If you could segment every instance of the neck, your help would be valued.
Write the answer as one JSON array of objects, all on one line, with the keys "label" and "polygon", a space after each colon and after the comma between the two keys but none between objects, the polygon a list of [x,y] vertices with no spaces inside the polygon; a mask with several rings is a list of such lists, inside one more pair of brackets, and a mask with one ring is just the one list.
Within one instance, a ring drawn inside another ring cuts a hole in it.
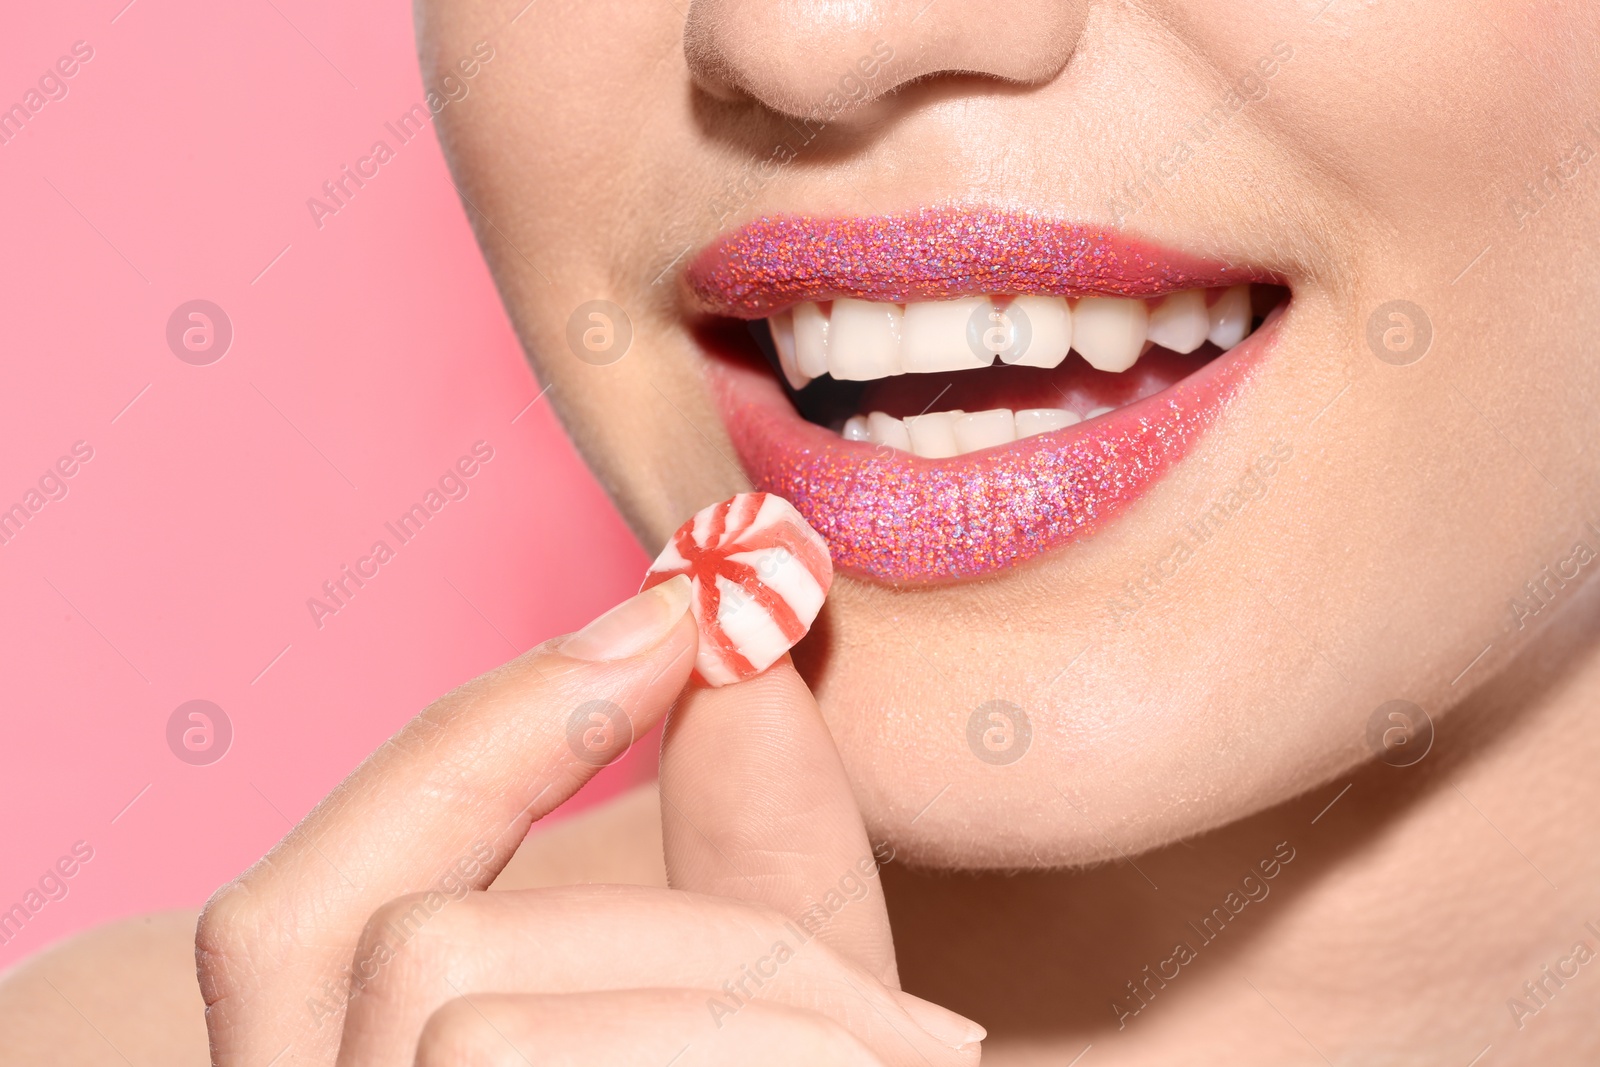
[{"label": "neck", "polygon": [[884,871],[905,988],[970,1016],[989,1028],[985,1064],[1066,1063],[1092,1044],[1095,1064],[1280,1064],[1286,1062],[1468,1062],[1492,1045],[1495,1064],[1594,1061],[1600,1044],[1600,856],[1594,848],[1600,781],[1600,591],[1591,584],[1507,669],[1437,721],[1433,748],[1410,768],[1366,765],[1286,804],[1197,838],[1095,869],[1002,876],[932,876],[890,867]]}]

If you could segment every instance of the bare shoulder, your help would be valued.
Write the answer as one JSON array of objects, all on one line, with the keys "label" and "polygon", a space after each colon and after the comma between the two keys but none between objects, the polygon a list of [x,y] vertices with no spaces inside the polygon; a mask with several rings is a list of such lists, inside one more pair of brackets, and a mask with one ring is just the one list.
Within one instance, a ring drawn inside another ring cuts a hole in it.
[{"label": "bare shoulder", "polygon": [[182,1067],[203,1067],[210,1062],[202,1001],[196,981],[193,945],[197,912],[180,910],[123,920],[85,932],[35,955],[0,977],[0,1063],[48,1063],[62,1067],[156,1062]]},{"label": "bare shoulder", "polygon": [[[194,945],[197,911],[175,911],[123,920],[81,933],[34,956],[0,976],[0,1064],[47,1063],[61,1067],[124,1067],[128,1063],[160,1063],[169,1067],[203,1067],[210,1062],[203,1006],[195,976]],[[657,793],[651,784],[531,834],[493,884],[495,889],[590,883],[665,884]]]}]

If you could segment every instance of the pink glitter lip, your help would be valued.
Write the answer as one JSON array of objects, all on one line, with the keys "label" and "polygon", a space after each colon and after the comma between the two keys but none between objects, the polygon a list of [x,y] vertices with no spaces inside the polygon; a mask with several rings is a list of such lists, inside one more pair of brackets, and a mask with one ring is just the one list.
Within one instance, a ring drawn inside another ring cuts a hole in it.
[{"label": "pink glitter lip", "polygon": [[1017,294],[1151,296],[1172,291],[1276,280],[1258,269],[1231,266],[1157,248],[1105,228],[1004,211],[932,208],[913,213],[867,217],[816,218],[792,215],[760,218],[713,243],[691,262],[685,277],[697,304],[708,313],[746,319],[763,317],[797,302],[845,297],[882,301],[933,300],[987,293]]},{"label": "pink glitter lip", "polygon": [[935,461],[867,443],[849,441],[800,417],[770,372],[744,363],[715,363],[718,401],[741,463],[757,488],[786,497],[827,541],[836,570],[893,584],[916,584],[983,577],[1091,535],[1143,495],[1218,417],[1272,342],[1277,313],[1229,353],[1162,392],[1085,423],[1028,438],[996,449]]},{"label": "pink glitter lip", "polygon": [[[897,585],[953,581],[990,575],[1091,535],[1145,494],[1218,419],[1275,341],[1281,306],[1241,344],[1156,394],[1084,423],[950,459],[932,460],[842,437],[801,417],[771,371],[737,358],[713,361],[713,390],[742,465],[757,488],[788,498],[827,542],[838,571]],[[793,216],[760,219],[713,244],[690,264],[686,279],[701,309],[725,316],[756,319],[799,301],[847,296],[884,301],[949,298],[984,293],[1106,294],[1132,297],[1279,279],[1254,268],[1233,267],[1161,250],[1103,229],[1002,212],[931,209],[913,215],[828,219]]]}]

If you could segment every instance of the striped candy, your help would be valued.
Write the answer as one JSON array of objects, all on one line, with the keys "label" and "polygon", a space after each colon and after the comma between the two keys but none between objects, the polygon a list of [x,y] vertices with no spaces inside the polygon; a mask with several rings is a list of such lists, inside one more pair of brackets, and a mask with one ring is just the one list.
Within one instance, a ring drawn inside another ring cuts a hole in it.
[{"label": "striped candy", "polygon": [[785,498],[765,493],[745,493],[701,510],[675,533],[646,575],[644,589],[682,573],[690,577],[694,589],[692,607],[700,633],[696,664],[697,675],[707,684],[716,687],[747,679],[765,670],[805,635],[818,613],[832,581],[832,564],[824,541]]}]

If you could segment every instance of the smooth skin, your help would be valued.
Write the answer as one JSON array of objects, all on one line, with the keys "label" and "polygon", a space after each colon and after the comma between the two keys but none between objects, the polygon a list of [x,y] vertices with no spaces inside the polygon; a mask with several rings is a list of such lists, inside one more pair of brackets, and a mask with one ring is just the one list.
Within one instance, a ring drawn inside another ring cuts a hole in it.
[{"label": "smooth skin", "polygon": [[[1600,156],[1600,119],[1585,102],[1600,97],[1600,10],[1572,3],[1175,0],[1089,3],[722,0],[548,4],[530,33],[499,0],[431,0],[418,8],[423,69],[436,79],[490,35],[506,65],[475,82],[469,108],[441,114],[443,142],[515,327],[573,438],[652,551],[694,510],[748,487],[714,403],[698,317],[678,282],[687,257],[738,225],[768,213],[883,214],[945,204],[992,204],[1120,227],[1154,243],[1277,272],[1293,292],[1274,353],[1215,429],[1125,517],[1089,539],[981,582],[909,590],[845,578],[831,595],[810,677],[871,829],[911,861],[950,870],[1085,864],[1163,846],[1278,805],[1371,759],[1365,722],[1378,705],[1402,697],[1441,715],[1505,665],[1535,630],[1507,630],[1508,603],[1532,577],[1572,553],[1600,477],[1600,451],[1582,446],[1600,425],[1600,379],[1588,372],[1600,326],[1600,203],[1593,166],[1562,166],[1582,138]],[[1278,445],[1293,454],[1250,504],[1131,616],[1110,607]],[[1036,749],[1000,774],[971,755],[964,733],[972,709],[997,698],[1030,709]],[[599,368],[573,356],[566,334],[572,312],[593,298],[623,306],[634,325],[631,350]],[[1399,298],[1421,307],[1434,331],[1428,355],[1408,367],[1381,362],[1367,338],[1374,313]],[[896,58],[870,80],[853,72],[880,39]],[[1525,189],[1551,167],[1570,177],[1536,206]],[[826,127],[802,147],[794,126],[817,108]]]},{"label": "smooth skin", "polygon": [[[267,858],[212,900],[200,922],[197,952],[215,1063],[260,1063],[289,1048],[280,1062],[366,1064],[495,1062],[515,1040],[493,1023],[511,1015],[545,1062],[630,1063],[692,1049],[703,1063],[743,1063],[756,1032],[782,1038],[777,1063],[975,1063],[976,1046],[963,1055],[933,1039],[908,1013],[949,1014],[897,994],[892,943],[877,879],[805,945],[785,925],[872,852],[838,760],[810,696],[791,668],[780,667],[736,690],[691,691],[675,713],[663,751],[664,855],[674,890],[597,886],[469,895],[433,913],[416,912],[444,857],[511,853],[530,823],[564,801],[597,768],[573,755],[567,710],[600,698],[626,710],[635,737],[660,721],[687,683],[696,639],[684,597],[666,635],[625,660],[592,665],[563,654],[571,645],[546,646],[445,698],[396,736]],[[786,940],[793,954],[764,996],[717,1019],[705,995]],[[359,995],[308,1033],[306,995],[351,960],[369,961]],[[680,759],[724,770],[684,781]],[[729,804],[729,788],[747,798],[759,780],[764,802]],[[474,880],[483,889],[499,870],[491,860]],[[474,1003],[475,993],[499,993],[486,1007]],[[752,817],[769,803],[779,819]],[[386,960],[379,942],[400,948]]]},{"label": "smooth skin", "polygon": [[[651,589],[600,621],[609,626],[631,609],[642,649],[596,663],[580,637],[548,643],[438,701],[393,737],[263,859],[212,898],[199,920],[195,951],[213,1062],[221,1065],[539,1063],[574,1064],[694,1063],[816,1064],[976,1064],[982,1028],[900,990],[877,864],[840,763],[812,698],[786,660],[736,688],[687,688],[697,637],[684,590],[674,601]],[[628,716],[615,730],[639,737],[674,708],[662,748],[662,856],[673,889],[607,884],[485,893],[533,822],[561,804],[599,768],[572,744],[571,709],[608,700]],[[4,1007],[20,1007],[30,982],[48,981],[49,959],[10,981]]]},{"label": "smooth skin", "polygon": [[[964,1019],[922,998],[959,1008],[991,1032],[981,1051],[990,1064],[1057,1064],[1093,1045],[1124,1064],[1312,1064],[1349,1049],[1366,1062],[1419,1063],[1492,1044],[1505,1064],[1585,1062],[1596,1050],[1597,983],[1573,980],[1517,1030],[1504,1001],[1570,951],[1600,880],[1591,838],[1600,660],[1592,648],[1600,601],[1591,586],[1530,652],[1453,714],[1436,752],[1411,769],[1374,765],[1350,778],[1348,794],[1310,796],[1199,838],[1085,871],[968,878],[883,867],[893,938],[875,884],[720,1028],[707,1003],[765,957],[804,897],[822,895],[871,850],[840,762],[806,687],[786,664],[728,691],[692,691],[669,722],[661,783],[529,838],[503,868],[496,859],[476,875],[497,889],[444,903],[379,971],[345,1014],[325,983],[356,963],[363,934],[404,920],[462,857],[504,854],[524,827],[593,770],[572,760],[564,734],[573,698],[600,692],[629,707],[640,730],[663,712],[685,675],[692,634],[685,622],[630,663],[576,664],[546,645],[439,701],[382,748],[257,866],[217,894],[200,923],[197,988],[194,914],[167,914],[95,930],[41,955],[0,979],[0,1062],[65,1064],[448,1063],[660,1064],[689,1046],[682,1063],[973,1063]],[[1108,998],[1168,953],[1168,941],[1223,900],[1283,840],[1296,851],[1265,897],[1119,1030]]]},{"label": "smooth skin", "polygon": [[[946,203],[994,204],[1122,227],[1158,243],[1275,270],[1294,294],[1276,353],[1193,454],[1130,513],[1092,539],[982,583],[907,591],[841,577],[793,672],[683,702],[669,730],[660,787],[523,847],[528,879],[567,887],[472,896],[425,925],[346,1018],[301,1042],[308,995],[354,954],[362,931],[483,835],[509,852],[569,710],[517,663],[445,699],[210,909],[201,928],[201,968],[222,1063],[335,1062],[403,1063],[417,1054],[520,1063],[490,1033],[593,1063],[668,1063],[677,1049],[753,1062],[901,1062],[909,1039],[935,1064],[959,1057],[959,1026],[903,989],[983,1025],[986,1063],[1115,1065],[1560,1064],[1600,1060],[1600,961],[1550,980],[1599,921],[1600,605],[1588,565],[1521,621],[1510,602],[1595,534],[1600,386],[1591,354],[1600,314],[1600,10],[1560,1],[924,0],[543,0],[513,24],[524,0],[422,0],[417,17],[424,75],[435,85],[478,40],[494,41],[496,61],[440,119],[443,142],[512,320],[566,427],[649,548],[697,508],[747,487],[710,398],[695,312],[676,283],[683,256],[739,223],[769,212],[881,213]],[[0,1058],[116,1063],[100,1036],[170,1034],[162,1063],[196,1055],[198,999],[134,994],[117,965],[161,939],[127,927],[85,935],[0,983]],[[702,1044],[714,990],[752,960],[739,922],[762,935],[869,845],[894,851],[880,878],[887,907],[841,911],[838,941],[794,964],[795,1000],[769,992]],[[1278,440],[1295,453],[1266,489],[1129,620],[1106,605]],[[971,710],[997,697],[1028,708],[1035,735],[1026,758],[1001,768],[976,759],[965,741]],[[1434,718],[1434,747],[1410,768],[1373,762],[1367,721],[1389,699],[1413,700]],[[564,337],[572,310],[599,297],[628,309],[634,348],[605,368],[574,359]],[[1378,360],[1367,337],[1373,313],[1396,298],[1421,306],[1435,332],[1427,357],[1406,367]],[[1294,54],[1174,169],[1173,150],[1280,41]],[[827,96],[878,39],[893,45],[897,63],[835,108]],[[775,175],[759,166],[819,106],[828,127]],[[105,1006],[92,1025],[55,1005],[44,978],[71,973],[73,1000]],[[439,742],[438,723],[460,724],[462,749]],[[1196,928],[1221,907],[1226,929],[1209,939]],[[1196,956],[1164,979],[1180,939]],[[665,690],[638,722],[666,713]]]}]

